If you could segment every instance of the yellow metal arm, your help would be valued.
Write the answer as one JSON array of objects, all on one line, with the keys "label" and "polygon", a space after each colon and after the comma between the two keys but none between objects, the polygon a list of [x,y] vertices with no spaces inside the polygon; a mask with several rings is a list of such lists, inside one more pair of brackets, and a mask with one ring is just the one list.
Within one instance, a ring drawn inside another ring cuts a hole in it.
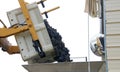
[{"label": "yellow metal arm", "polygon": [[6,28],[0,28],[0,38],[8,37],[9,36],[14,35],[21,32],[28,30],[28,26],[27,25],[25,26],[18,27]]},{"label": "yellow metal arm", "polygon": [[31,34],[34,41],[38,40],[38,37],[36,31],[35,33],[35,29],[32,21],[30,17],[30,15],[25,2],[23,1],[25,0],[18,0],[21,7],[22,12],[26,20],[27,25],[29,26],[29,30]]}]

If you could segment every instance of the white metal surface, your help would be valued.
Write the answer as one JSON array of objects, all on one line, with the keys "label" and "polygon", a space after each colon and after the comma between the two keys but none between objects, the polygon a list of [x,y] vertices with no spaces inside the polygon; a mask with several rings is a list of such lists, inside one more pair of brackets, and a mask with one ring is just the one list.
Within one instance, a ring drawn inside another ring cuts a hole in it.
[{"label": "white metal surface", "polygon": [[[44,52],[45,52],[47,57],[53,57],[54,52],[52,44],[49,36],[45,25],[43,21],[43,19],[38,8],[38,5],[35,3],[31,4],[28,4],[27,7],[29,11],[29,13],[35,28],[38,36],[39,38],[40,43]],[[31,35],[30,35],[29,31],[26,31],[15,35],[17,42],[17,43],[19,46],[20,50],[23,60],[27,60],[35,57],[38,57],[38,54],[35,50],[33,46],[32,39]],[[7,12],[8,17],[11,24],[11,25],[18,24],[23,24],[23,26],[26,22],[24,17],[20,8]],[[43,61],[45,61],[44,59]]]}]

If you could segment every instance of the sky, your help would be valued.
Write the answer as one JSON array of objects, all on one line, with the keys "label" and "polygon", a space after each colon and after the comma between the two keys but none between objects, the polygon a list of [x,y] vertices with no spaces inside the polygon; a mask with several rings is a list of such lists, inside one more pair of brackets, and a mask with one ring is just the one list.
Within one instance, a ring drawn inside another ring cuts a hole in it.
[{"label": "sky", "polygon": [[[99,33],[100,27],[99,22],[100,24],[99,19],[95,18],[93,18],[89,17],[89,23],[88,20],[88,14],[84,12],[85,2],[85,0],[51,0],[47,0],[45,3],[46,8],[42,8],[42,6],[40,5],[38,5],[41,12],[45,12],[43,11],[53,8],[57,6],[60,6],[60,9],[57,10],[50,13],[48,13],[49,18],[48,19],[49,24],[54,28],[58,29],[57,30],[61,35],[63,39],[62,39],[65,44],[65,45],[70,51],[71,57],[88,57],[89,60],[93,61],[97,61],[101,59],[101,58],[94,55],[89,48],[88,41],[88,34],[90,39],[94,36]],[[0,51],[0,69],[1,67],[0,71],[9,72],[9,71],[14,72],[27,72],[21,65],[27,64],[27,63],[23,61],[20,54],[14,55],[10,55],[5,52],[4,53],[1,49]],[[19,0],[2,0],[0,3],[0,19],[2,19],[7,26],[8,28],[10,25],[10,24],[7,17],[6,12],[17,8],[20,7],[18,1]],[[16,43],[13,37],[8,38],[8,39],[12,45],[16,45]],[[25,0],[26,2],[31,3],[40,0]],[[89,25],[89,31],[88,28],[88,23]],[[3,26],[1,25],[0,25],[1,28]],[[82,60],[86,60],[84,59],[79,59]],[[45,18],[44,15],[43,17]]]}]

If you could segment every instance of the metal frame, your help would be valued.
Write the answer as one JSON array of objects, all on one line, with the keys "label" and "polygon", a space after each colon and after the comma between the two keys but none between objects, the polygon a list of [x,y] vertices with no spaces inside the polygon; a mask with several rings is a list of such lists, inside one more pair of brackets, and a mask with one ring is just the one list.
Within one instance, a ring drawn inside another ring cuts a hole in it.
[{"label": "metal frame", "polygon": [[[25,2],[23,1],[25,0],[18,0],[21,7],[21,9],[26,20],[27,25],[21,26],[18,25],[20,24],[16,24],[12,26],[9,28],[6,27],[6,26],[0,18],[0,22],[3,24],[3,28],[0,28],[0,38],[5,38],[19,33],[29,30],[32,37],[33,41],[37,41],[38,39],[38,37],[33,24],[32,20],[31,20],[29,12],[26,5],[29,3]],[[9,54],[20,53],[20,51],[18,47],[19,46],[10,46],[10,47],[6,49]],[[54,8],[49,10],[42,13],[40,14],[42,15],[50,12],[55,10],[59,8],[60,7],[56,7]],[[45,2],[47,0],[42,0],[36,3],[39,4],[42,2]]]}]

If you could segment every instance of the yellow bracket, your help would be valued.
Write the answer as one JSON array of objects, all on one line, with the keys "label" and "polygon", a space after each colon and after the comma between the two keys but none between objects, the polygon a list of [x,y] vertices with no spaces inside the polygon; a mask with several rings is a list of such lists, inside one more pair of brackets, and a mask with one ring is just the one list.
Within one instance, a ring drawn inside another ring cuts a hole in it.
[{"label": "yellow bracket", "polygon": [[26,20],[27,25],[29,26],[29,30],[31,34],[34,41],[39,39],[38,38],[36,31],[35,33],[35,30],[32,20],[31,20],[29,12],[26,5],[26,1],[25,3],[24,0],[18,0],[21,7],[21,9]]},{"label": "yellow bracket", "polygon": [[7,50],[7,51],[9,54],[13,54],[20,53],[19,47],[17,46],[10,46]]},{"label": "yellow bracket", "polygon": [[41,13],[42,15],[46,13],[47,12],[48,13],[60,8],[59,6],[56,7],[51,9]]},{"label": "yellow bracket", "polygon": [[20,51],[18,46],[12,46],[10,42],[9,44],[9,41],[5,38],[0,38],[0,47],[4,48],[2,49],[8,52],[9,54],[13,54],[20,53]]}]

